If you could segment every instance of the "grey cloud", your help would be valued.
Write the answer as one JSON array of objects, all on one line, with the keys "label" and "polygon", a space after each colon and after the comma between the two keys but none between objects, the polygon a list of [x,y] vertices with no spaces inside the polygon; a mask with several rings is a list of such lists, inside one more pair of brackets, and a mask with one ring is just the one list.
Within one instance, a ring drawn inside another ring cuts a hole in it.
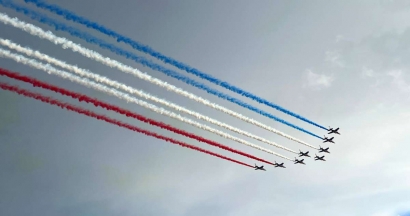
[{"label": "grey cloud", "polygon": [[316,73],[311,70],[306,70],[306,75],[307,83],[306,85],[315,89],[319,89],[326,88],[330,87],[334,79],[332,76],[329,76],[324,74],[320,74]]}]

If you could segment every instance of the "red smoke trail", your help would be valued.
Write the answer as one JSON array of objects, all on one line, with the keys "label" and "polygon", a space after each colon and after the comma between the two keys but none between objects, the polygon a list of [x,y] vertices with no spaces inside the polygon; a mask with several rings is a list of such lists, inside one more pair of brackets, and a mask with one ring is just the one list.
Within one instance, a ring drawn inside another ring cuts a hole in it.
[{"label": "red smoke trail", "polygon": [[139,128],[110,118],[106,116],[98,114],[88,110],[68,104],[52,98],[20,88],[16,86],[9,85],[5,83],[0,82],[0,88],[6,90],[11,91],[24,96],[36,99],[49,104],[59,106],[60,108],[69,110],[75,112],[107,122],[136,132],[142,133],[146,135],[155,137],[178,145],[196,150],[205,153],[236,163],[249,167],[254,168],[253,166],[247,164],[212,152],[177,140],[167,137],[145,130]]},{"label": "red smoke trail", "polygon": [[192,138],[197,140],[232,152],[263,162],[273,165],[273,163],[246,153],[233,149],[229,147],[193,134],[173,127],[164,123],[153,120],[113,105],[92,98],[82,94],[77,93],[55,86],[49,84],[35,79],[31,77],[26,76],[0,68],[0,75],[6,76],[15,79],[31,84],[36,87],[40,87],[46,89],[59,93],[63,95],[69,96],[80,101],[85,101],[85,102],[94,104],[97,108],[99,106],[108,110],[114,111],[121,114],[131,117],[149,124],[154,125],[159,127],[187,137]]}]

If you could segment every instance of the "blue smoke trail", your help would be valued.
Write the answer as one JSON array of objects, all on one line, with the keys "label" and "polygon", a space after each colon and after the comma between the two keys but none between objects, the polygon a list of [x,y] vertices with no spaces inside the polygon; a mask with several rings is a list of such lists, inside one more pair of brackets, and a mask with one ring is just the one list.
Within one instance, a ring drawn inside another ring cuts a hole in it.
[{"label": "blue smoke trail", "polygon": [[35,5],[40,8],[45,9],[58,15],[62,16],[66,19],[81,24],[105,34],[114,38],[119,42],[123,42],[131,46],[135,49],[150,55],[164,62],[165,63],[170,64],[180,69],[216,84],[221,86],[234,92],[276,109],[294,117],[323,129],[328,130],[327,128],[307,119],[280,106],[266,100],[251,93],[230,84],[222,81],[210,75],[200,71],[194,68],[154,50],[150,47],[126,37],[95,22],[89,20],[61,7],[37,0],[25,0],[25,2],[36,4]]},{"label": "blue smoke trail", "polygon": [[313,133],[299,127],[288,122],[256,108],[237,99],[229,96],[220,92],[195,81],[174,71],[165,68],[146,59],[107,43],[102,40],[95,37],[87,33],[79,31],[79,30],[54,20],[46,16],[22,6],[20,6],[8,1],[0,0],[0,4],[6,7],[14,9],[17,12],[22,13],[28,16],[32,19],[48,25],[53,27],[57,30],[65,31],[72,35],[84,40],[90,43],[96,44],[102,48],[107,49],[117,54],[133,60],[141,64],[150,68],[161,72],[169,76],[177,79],[193,86],[204,90],[211,94],[215,95],[222,98],[258,113],[262,115],[275,120],[289,126],[321,139],[323,138]]}]

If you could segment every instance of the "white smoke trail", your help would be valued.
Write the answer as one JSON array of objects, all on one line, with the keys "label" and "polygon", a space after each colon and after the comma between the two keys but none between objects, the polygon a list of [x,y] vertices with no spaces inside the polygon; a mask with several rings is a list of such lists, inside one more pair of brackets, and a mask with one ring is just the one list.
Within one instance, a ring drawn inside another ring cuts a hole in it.
[{"label": "white smoke trail", "polygon": [[36,26],[19,20],[18,18],[11,18],[7,15],[3,13],[0,13],[0,19],[4,24],[11,25],[31,34],[50,41],[57,45],[61,45],[64,49],[68,48],[85,56],[85,57],[93,59],[105,65],[133,75],[149,82],[167,89],[168,90],[189,98],[203,104],[252,124],[279,135],[314,149],[318,149],[318,148],[268,126],[252,119],[202,98],[158,79],[154,78],[149,75],[131,67],[123,64],[119,62],[103,56],[95,51],[90,50],[64,38],[55,36],[52,32],[48,31],[47,32]]},{"label": "white smoke trail", "polygon": [[233,140],[237,142],[262,151],[269,153],[288,160],[293,161],[293,160],[272,151],[248,142],[246,141],[205,125],[199,123],[187,118],[181,116],[175,113],[168,111],[164,109],[132,97],[127,94],[108,87],[91,81],[86,78],[82,78],[77,76],[55,68],[47,64],[43,64],[39,62],[34,59],[30,59],[25,57],[0,48],[0,57],[5,57],[11,59],[15,61],[46,72],[50,74],[53,74],[69,80],[83,85],[108,94],[115,96],[128,102],[132,102],[157,113],[176,119],[180,121],[210,132],[218,135],[225,138]]},{"label": "white smoke trail", "polygon": [[265,139],[252,134],[216,120],[178,105],[174,104],[163,99],[158,98],[142,91],[138,90],[119,82],[115,81],[103,76],[96,74],[84,69],[71,65],[35,50],[33,50],[27,47],[23,47],[9,40],[0,38],[0,44],[9,48],[25,54],[32,57],[35,57],[39,59],[55,65],[75,73],[80,76],[90,78],[96,81],[127,92],[161,104],[174,109],[181,112],[191,115],[199,119],[204,120],[211,123],[227,129],[242,135],[244,135],[257,140],[285,150],[293,153],[298,154],[298,152],[279,145],[274,142]]}]

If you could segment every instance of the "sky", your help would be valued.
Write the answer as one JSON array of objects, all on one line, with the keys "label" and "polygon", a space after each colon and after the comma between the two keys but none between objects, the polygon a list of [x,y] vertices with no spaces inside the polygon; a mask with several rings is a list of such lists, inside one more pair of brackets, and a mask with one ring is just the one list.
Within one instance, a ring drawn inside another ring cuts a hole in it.
[{"label": "sky", "polygon": [[[225,1],[171,1],[157,0],[149,1],[123,0],[117,1],[73,0],[69,1],[49,1],[105,26],[178,60],[262,97],[325,126],[340,127],[341,136],[335,136],[336,144],[324,144],[318,139],[228,102],[153,70],[32,20],[7,8],[0,7],[1,12],[38,26],[119,61],[137,68],[153,76],[255,119],[316,146],[329,147],[331,154],[326,156],[327,162],[317,162],[311,158],[305,159],[306,165],[296,165],[275,156],[247,147],[115,98],[3,58],[0,59],[1,67],[95,97],[158,120],[272,161],[285,162],[286,170],[265,165],[267,172],[260,172],[201,153],[177,146],[9,92],[0,91],[0,215],[65,215],[171,215],[233,215],[237,216],[258,215],[334,215],[405,216],[410,214],[410,135],[410,64],[407,60],[410,53],[410,2],[403,0],[332,1]],[[132,86],[296,150],[309,151],[312,156],[316,151],[244,122],[134,77],[113,69],[12,27],[0,24],[0,37],[40,51],[59,59]],[[18,85],[130,123],[251,164],[255,161],[95,107],[0,76],[0,81]],[[315,133],[324,135],[325,131],[246,98],[240,98],[246,102]],[[116,43],[114,39],[40,9],[21,0],[15,1],[92,34],[111,43]],[[257,143],[293,159],[296,155],[262,143]],[[188,75],[223,92],[236,97],[235,93]],[[163,65],[184,74],[188,74],[169,65]],[[117,43],[121,47],[134,52],[130,47]]]}]

